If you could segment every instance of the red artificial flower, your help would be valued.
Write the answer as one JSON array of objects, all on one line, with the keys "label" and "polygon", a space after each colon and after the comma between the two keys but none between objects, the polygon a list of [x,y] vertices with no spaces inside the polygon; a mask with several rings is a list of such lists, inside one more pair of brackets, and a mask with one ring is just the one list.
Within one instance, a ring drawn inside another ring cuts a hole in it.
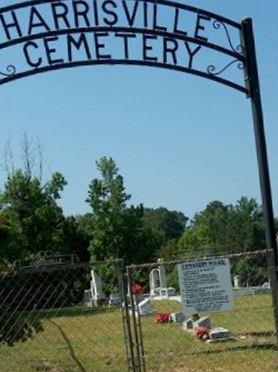
[{"label": "red artificial flower", "polygon": [[155,315],[155,320],[154,318],[155,323],[164,323],[169,322],[171,314],[171,312],[163,312],[161,313],[157,313],[159,314]]},{"label": "red artificial flower", "polygon": [[132,294],[139,294],[143,293],[145,288],[139,284],[135,284],[133,285],[132,286]]},{"label": "red artificial flower", "polygon": [[195,326],[194,332],[196,336],[200,339],[208,338],[209,337],[209,333],[210,329],[208,327],[198,326],[196,328]]}]

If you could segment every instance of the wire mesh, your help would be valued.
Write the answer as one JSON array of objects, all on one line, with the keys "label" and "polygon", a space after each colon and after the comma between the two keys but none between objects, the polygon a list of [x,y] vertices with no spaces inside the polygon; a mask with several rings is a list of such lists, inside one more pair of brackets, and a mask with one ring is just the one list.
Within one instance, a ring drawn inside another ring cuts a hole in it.
[{"label": "wire mesh", "polygon": [[[147,371],[263,371],[273,371],[278,369],[277,336],[275,331],[274,312],[265,251],[248,253],[192,259],[181,260],[180,262],[195,263],[210,259],[229,259],[230,269],[229,275],[232,286],[233,305],[231,310],[198,312],[198,314],[184,314],[180,292],[177,262],[165,262],[161,263],[129,266],[130,287],[133,288],[134,308],[135,315],[139,315],[143,349],[141,354]],[[216,329],[220,333],[220,328],[225,330],[222,340],[216,339],[216,333],[212,334]],[[198,333],[197,325],[204,325],[203,334]],[[188,329],[190,323],[192,328]]]},{"label": "wire mesh", "polygon": [[118,262],[91,264],[72,264],[68,265],[26,268],[2,273],[0,278],[0,372],[27,371],[122,371],[127,369],[123,322],[122,305],[124,295],[121,281],[122,273]]}]

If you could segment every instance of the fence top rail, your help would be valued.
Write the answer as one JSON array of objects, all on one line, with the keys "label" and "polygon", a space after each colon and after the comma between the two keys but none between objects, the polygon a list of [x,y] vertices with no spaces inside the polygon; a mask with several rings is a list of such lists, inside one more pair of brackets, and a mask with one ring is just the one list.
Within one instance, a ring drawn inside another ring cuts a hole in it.
[{"label": "fence top rail", "polygon": [[0,272],[0,276],[13,275],[19,273],[28,273],[45,272],[62,271],[80,269],[92,269],[93,267],[109,265],[118,265],[123,261],[120,259],[113,259],[115,260],[97,261],[81,263],[67,263],[48,265],[36,265],[28,267],[7,268],[7,270]]},{"label": "fence top rail", "polygon": [[[163,262],[163,265],[173,265],[180,264],[186,262],[193,262],[206,260],[215,259],[225,258],[234,259],[242,257],[250,257],[263,256],[270,252],[265,249],[264,250],[260,250],[248,252],[235,253],[231,254],[224,254],[220,255],[206,256],[195,258],[187,258],[175,260],[167,261]],[[154,262],[152,263],[138,264],[134,264],[126,266],[126,268],[130,270],[134,269],[143,268],[153,268],[158,266],[159,264],[158,262]]]}]

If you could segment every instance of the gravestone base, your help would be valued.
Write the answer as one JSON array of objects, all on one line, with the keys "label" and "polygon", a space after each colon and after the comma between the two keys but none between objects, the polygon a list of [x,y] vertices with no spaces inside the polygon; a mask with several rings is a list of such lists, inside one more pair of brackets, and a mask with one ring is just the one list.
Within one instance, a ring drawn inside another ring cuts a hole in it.
[{"label": "gravestone base", "polygon": [[93,295],[92,291],[90,288],[89,290],[85,290],[84,293],[83,302],[85,306],[90,307],[95,307],[108,304],[107,303],[107,299],[102,296],[98,295]]},{"label": "gravestone base", "polygon": [[201,317],[197,314],[196,314],[190,318],[186,319],[183,323],[183,329],[187,331],[194,331],[194,329],[198,326],[205,327],[210,329],[211,327],[211,322],[209,317]]},{"label": "gravestone base", "polygon": [[209,333],[209,339],[206,341],[209,343],[221,342],[225,341],[232,340],[235,338],[232,336],[230,331],[222,327],[218,327],[216,328],[212,328]]},{"label": "gravestone base", "polygon": [[176,294],[175,288],[171,287],[166,287],[168,288],[159,288],[159,295],[166,298],[173,296],[177,295]]},{"label": "gravestone base", "polygon": [[171,313],[170,316],[170,322],[177,323],[183,323],[185,319],[185,317],[183,313]]},{"label": "gravestone base", "polygon": [[108,306],[109,308],[116,307],[121,307],[122,303],[121,302],[121,297],[120,293],[111,293],[109,297]]},{"label": "gravestone base", "polygon": [[145,299],[138,303],[137,308],[139,310],[135,310],[135,315],[137,318],[140,313],[140,316],[153,316],[156,312],[156,310],[152,308],[150,304],[150,300],[149,298],[145,298]]}]

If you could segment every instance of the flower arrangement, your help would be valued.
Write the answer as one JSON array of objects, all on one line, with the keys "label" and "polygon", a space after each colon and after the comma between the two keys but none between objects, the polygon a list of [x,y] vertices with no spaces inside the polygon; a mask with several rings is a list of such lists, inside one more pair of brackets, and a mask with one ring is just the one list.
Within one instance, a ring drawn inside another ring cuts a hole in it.
[{"label": "flower arrangement", "polygon": [[145,288],[146,287],[141,286],[143,285],[137,284],[133,284],[131,290],[132,288],[132,294],[136,295],[139,294],[143,293]]},{"label": "flower arrangement", "polygon": [[155,315],[155,320],[154,318],[155,323],[159,324],[160,323],[165,323],[170,321],[171,312],[166,311],[166,312],[159,313]]},{"label": "flower arrangement", "polygon": [[195,333],[196,337],[202,340],[205,340],[209,338],[209,334],[210,328],[202,326],[196,326],[194,330],[194,335]]}]

